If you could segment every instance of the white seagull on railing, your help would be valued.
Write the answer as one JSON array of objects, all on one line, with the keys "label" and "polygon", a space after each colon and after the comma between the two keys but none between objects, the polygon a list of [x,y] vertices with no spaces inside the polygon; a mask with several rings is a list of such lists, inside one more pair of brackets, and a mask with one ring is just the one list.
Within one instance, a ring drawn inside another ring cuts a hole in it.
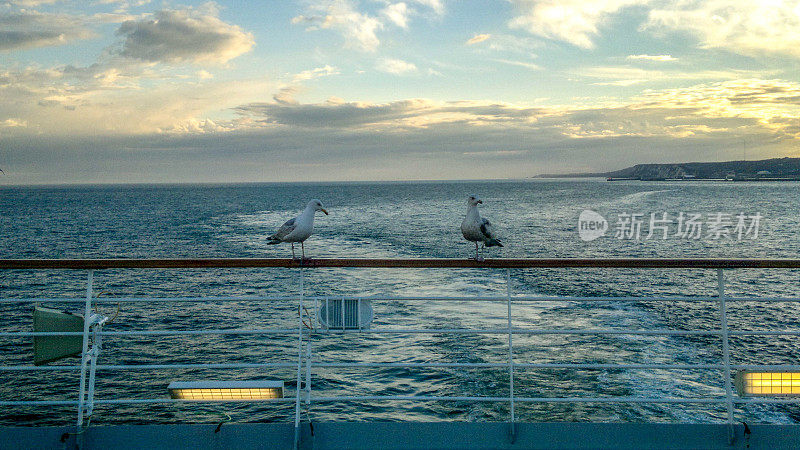
[{"label": "white seagull on railing", "polygon": [[278,244],[282,242],[287,242],[291,243],[292,249],[292,258],[295,259],[294,242],[301,242],[302,259],[305,259],[303,242],[313,233],[313,224],[316,211],[321,211],[327,215],[329,214],[324,208],[320,200],[312,199],[307,205],[304,211],[298,216],[285,222],[275,233],[268,237],[268,245]]},{"label": "white seagull on railing", "polygon": [[482,247],[489,247],[496,246],[503,247],[503,245],[497,238],[494,233],[492,224],[486,219],[480,216],[477,205],[482,204],[482,200],[473,195],[468,198],[468,208],[466,216],[462,222],[461,227],[462,234],[466,240],[474,242],[476,250],[475,259],[480,262],[484,259],[478,255],[478,242],[482,242]]}]

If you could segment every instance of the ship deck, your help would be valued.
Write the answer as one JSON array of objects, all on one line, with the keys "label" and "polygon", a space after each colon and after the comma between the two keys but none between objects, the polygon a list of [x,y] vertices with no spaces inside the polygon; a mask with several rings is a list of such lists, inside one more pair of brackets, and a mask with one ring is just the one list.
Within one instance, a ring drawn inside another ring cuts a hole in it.
[{"label": "ship deck", "polygon": [[[733,443],[729,441],[727,426],[722,424],[572,423],[515,423],[516,434],[512,439],[509,423],[436,422],[432,423],[397,422],[354,422],[350,423],[323,422],[312,424],[302,423],[299,449],[454,449],[665,449],[696,449],[701,450],[726,449],[800,449],[800,425],[748,425],[748,435],[743,424],[736,425]],[[0,427],[0,449],[34,448],[39,449],[62,449],[66,448],[109,449],[235,449],[292,448],[294,444],[294,425],[287,423],[259,424],[225,424],[215,433],[216,425],[204,424],[104,426],[91,427],[80,437],[74,435],[74,427]]]}]

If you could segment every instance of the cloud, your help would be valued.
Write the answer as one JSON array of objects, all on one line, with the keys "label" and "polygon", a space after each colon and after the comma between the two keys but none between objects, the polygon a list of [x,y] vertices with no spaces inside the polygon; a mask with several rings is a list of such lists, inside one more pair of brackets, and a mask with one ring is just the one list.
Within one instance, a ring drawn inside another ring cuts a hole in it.
[{"label": "cloud", "polygon": [[428,68],[426,72],[428,74],[426,75],[433,76],[442,77],[443,75],[442,73],[434,69],[430,68]]},{"label": "cloud", "polygon": [[473,45],[487,40],[491,38],[492,34],[476,34],[475,36],[466,41],[467,46],[468,45]]},{"label": "cloud", "polygon": [[384,103],[356,102],[346,102],[339,99],[323,103],[283,105],[271,103],[251,103],[235,108],[240,114],[253,117],[257,120],[268,123],[309,128],[394,129],[398,130],[420,128],[450,123],[477,124],[525,122],[529,120],[542,110],[536,108],[522,107],[501,103],[464,101],[441,102],[425,99],[413,99]]},{"label": "cloud", "polygon": [[440,102],[424,99],[414,99],[384,103],[332,101],[323,103],[305,104],[250,103],[237,107],[235,111],[257,123],[284,126],[293,129],[371,130],[386,133],[410,133],[414,130],[446,128],[450,130],[461,129],[461,133],[472,133],[482,129],[546,136],[554,140],[591,139],[617,137],[672,139],[700,138],[717,139],[720,143],[746,135],[758,135],[767,142],[800,142],[800,128],[796,125],[800,114],[800,83],[777,80],[748,79],[697,85],[685,88],[650,91],[631,101],[591,107],[565,106],[535,107],[505,103],[468,101]]},{"label": "cloud", "polygon": [[117,5],[117,11],[125,11],[133,7],[137,7],[149,4],[152,0],[98,0],[97,3],[102,4],[113,5]]},{"label": "cloud", "polygon": [[292,23],[297,24],[304,23],[312,25],[307,30],[329,29],[339,32],[344,38],[346,47],[368,52],[374,52],[381,43],[375,32],[384,27],[383,22],[374,17],[358,12],[349,0],[325,0],[309,5],[312,16],[300,15],[293,18]]},{"label": "cloud", "polygon": [[[483,53],[497,52],[506,53],[512,53],[520,55],[524,55],[531,58],[537,57],[533,50],[543,47],[543,42],[537,39],[526,37],[521,37],[505,34],[490,34],[487,39],[482,39],[478,42],[482,45],[474,45],[475,51]],[[477,38],[485,35],[476,35],[473,39]],[[466,43],[469,45],[469,41]]]},{"label": "cloud", "polygon": [[376,69],[383,72],[400,75],[416,72],[417,68],[415,64],[398,59],[384,58],[377,63]]},{"label": "cloud", "polygon": [[794,131],[800,118],[800,83],[780,80],[739,79],[695,86],[688,88],[678,88],[646,93],[638,99],[643,105],[657,105],[663,108],[681,108],[689,105],[698,110],[698,116],[708,118],[746,118],[756,120],[761,126],[774,132],[777,137],[782,135],[800,139],[800,133]]},{"label": "cloud", "polygon": [[306,0],[306,7],[304,13],[291,18],[291,24],[305,24],[307,31],[316,31],[322,29],[328,29],[338,32],[344,39],[344,46],[348,48],[370,53],[375,52],[381,43],[377,33],[385,28],[387,24],[392,24],[402,28],[407,29],[412,16],[431,16],[426,11],[434,12],[434,19],[444,14],[444,7],[440,0],[408,0],[401,2],[382,0],[375,3],[382,3],[386,6],[373,15],[359,11],[357,7],[357,0]]},{"label": "cloud", "polygon": [[408,7],[406,3],[402,2],[387,5],[380,13],[396,25],[402,28],[407,28],[408,26],[409,15],[412,11]]},{"label": "cloud", "polygon": [[[175,108],[158,117],[186,117],[182,121],[149,134],[104,134],[96,129],[97,124],[107,125],[96,110],[86,117],[77,114],[66,125],[85,124],[72,135],[53,137],[23,115],[6,113],[0,100],[0,116],[28,122],[28,127],[3,128],[0,138],[5,154],[15,162],[14,170],[26,183],[76,181],[264,181],[397,179],[486,177],[524,177],[544,172],[617,169],[634,163],[691,160],[717,160],[739,157],[741,139],[746,139],[753,155],[766,157],[792,154],[800,141],[800,83],[781,80],[748,79],[701,84],[678,89],[648,91],[628,102],[587,107],[553,105],[545,107],[486,101],[442,101],[411,99],[382,103],[344,101],[335,97],[325,102],[284,104],[256,102],[239,103],[234,120],[219,120],[204,116],[207,106],[221,107],[212,100],[248,98],[241,93],[266,87],[216,83],[199,87],[206,101],[193,99],[188,88],[177,91],[163,90],[111,116],[111,123],[136,122],[129,117],[147,117],[167,105]],[[67,112],[50,108],[39,108],[60,113],[60,118],[68,117]],[[110,170],[107,161],[119,163]],[[54,74],[38,74],[45,78],[58,76]],[[224,149],[219,144],[221,136],[225,139]]]},{"label": "cloud", "polygon": [[429,8],[438,15],[444,14],[445,9],[443,4],[442,4],[441,0],[412,0],[419,4]]},{"label": "cloud", "polygon": [[205,62],[222,64],[250,50],[254,44],[253,34],[243,31],[240,27],[226,23],[220,20],[213,9],[188,9],[179,10],[164,10],[156,12],[152,17],[134,21],[125,21],[116,33],[124,38],[120,54],[125,57],[152,62],[180,63],[184,62],[199,63]]},{"label": "cloud", "polygon": [[522,61],[502,59],[494,59],[494,61],[509,65],[512,65],[526,68],[532,70],[542,70],[541,66],[531,63]]},{"label": "cloud", "polygon": [[6,0],[5,4],[6,3],[11,6],[26,7],[33,7],[48,4],[56,3],[61,0]]},{"label": "cloud", "polygon": [[[228,108],[250,101],[255,93],[275,91],[275,84],[262,80],[214,81],[204,79],[203,75],[193,76],[191,81],[174,82],[176,77],[144,65],[112,67],[100,63],[86,67],[68,66],[50,69],[31,68],[0,70],[0,118],[11,118],[28,124],[26,130],[18,129],[5,132],[41,134],[45,133],[52,136],[78,136],[96,133],[103,135],[130,135],[189,129],[186,124],[199,123],[211,118],[219,127],[216,115]],[[145,81],[148,88],[142,88]]]},{"label": "cloud", "polygon": [[625,58],[628,60],[636,61],[640,60],[660,62],[666,62],[677,61],[678,59],[673,57],[670,55],[652,55],[642,54],[640,55],[630,55]]},{"label": "cloud", "polygon": [[292,79],[293,83],[298,83],[309,80],[328,76],[337,75],[340,73],[337,68],[329,65],[325,65],[325,66],[303,71],[295,75]]},{"label": "cloud", "polygon": [[303,90],[302,82],[319,78],[336,75],[340,73],[337,68],[326,64],[325,66],[303,71],[294,75],[291,79],[290,84],[282,85],[276,93],[272,97],[274,101],[280,104],[291,104],[293,105],[298,103],[295,99],[296,95]]},{"label": "cloud", "polygon": [[120,13],[96,13],[91,16],[92,19],[98,22],[103,23],[123,23],[129,21],[135,21],[143,19],[149,17],[149,14],[145,14],[135,15],[122,12]]},{"label": "cloud", "polygon": [[523,29],[533,34],[550,39],[563,41],[584,49],[594,48],[593,40],[599,33],[600,28],[615,14],[623,8],[642,3],[647,0],[606,0],[590,2],[582,0],[510,0],[520,14],[509,22],[510,27]]},{"label": "cloud", "polygon": [[755,2],[747,0],[674,0],[650,11],[647,28],[652,30],[683,31],[697,37],[704,48],[720,48],[732,52],[750,56],[781,54],[800,58],[800,3],[796,0]]},{"label": "cloud", "polygon": [[692,71],[670,70],[658,70],[627,66],[599,66],[597,67],[582,68],[572,72],[576,75],[590,78],[608,80],[592,83],[596,85],[627,86],[649,82],[684,80],[728,80],[759,76],[763,72],[756,71],[734,70],[708,70]]},{"label": "cloud", "polygon": [[62,14],[48,14],[24,11],[22,12],[0,14],[0,51],[11,51],[31,48],[62,45],[74,40],[91,38],[95,35],[86,27],[78,17]]},{"label": "cloud", "polygon": [[21,120],[17,118],[10,118],[3,121],[0,121],[0,127],[12,128],[19,127],[27,127],[27,122],[23,120]]}]

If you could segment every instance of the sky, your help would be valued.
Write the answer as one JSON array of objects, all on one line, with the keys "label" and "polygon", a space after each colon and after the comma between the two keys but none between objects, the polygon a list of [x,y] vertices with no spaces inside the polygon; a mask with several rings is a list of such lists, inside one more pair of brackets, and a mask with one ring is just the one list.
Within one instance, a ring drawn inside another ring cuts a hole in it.
[{"label": "sky", "polygon": [[0,170],[0,184],[245,182],[527,178],[539,174],[613,170],[640,163],[739,160],[800,155],[800,0],[283,0],[196,2],[145,0],[0,0]]}]

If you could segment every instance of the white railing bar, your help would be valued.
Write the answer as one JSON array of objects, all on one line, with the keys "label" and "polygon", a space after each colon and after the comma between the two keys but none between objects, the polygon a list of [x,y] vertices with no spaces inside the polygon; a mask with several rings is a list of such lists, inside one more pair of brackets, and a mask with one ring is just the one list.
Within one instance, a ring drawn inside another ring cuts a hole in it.
[{"label": "white railing bar", "polygon": [[[652,335],[699,335],[718,336],[723,333],[719,330],[710,330],[706,331],[692,330],[601,330],[594,329],[582,330],[569,329],[571,330],[551,329],[532,330],[515,328],[511,333],[532,335],[547,334],[571,334],[584,335],[603,334]],[[230,330],[153,330],[131,331],[102,331],[97,335],[106,336],[149,336],[172,335],[207,335],[244,334],[277,334],[296,335],[297,331],[293,329],[259,329],[245,330],[234,329]],[[334,329],[329,331],[336,333],[367,333],[384,334],[401,333],[417,334],[421,333],[442,334],[450,333],[457,334],[508,334],[508,329],[406,329],[374,329],[348,330]],[[753,331],[729,331],[728,336],[800,336],[800,330],[785,330],[771,331],[755,330]],[[0,337],[12,338],[17,337],[50,336],[82,336],[83,332],[0,332]],[[311,334],[329,334],[315,330]]]},{"label": "white railing bar", "polygon": [[[390,328],[386,329],[378,329],[348,330],[334,329],[329,331],[336,334],[364,333],[381,334],[505,334],[509,333],[527,335],[653,335],[676,336],[698,335],[713,336],[721,335],[721,331],[717,330],[702,331],[698,330],[661,330],[589,329],[585,330],[575,329],[529,329],[513,328],[510,332],[507,328],[491,329],[427,329]],[[234,329],[230,330],[154,330],[132,331],[104,331],[96,333],[101,336],[151,336],[174,335],[215,335],[238,334],[275,334],[298,335],[297,330],[291,329]],[[82,335],[78,332],[0,332],[0,337],[55,336]],[[312,334],[324,334],[318,331],[310,330]],[[787,334],[800,334],[800,331],[784,333]],[[740,334],[747,334],[752,332],[741,332]]]},{"label": "white railing bar", "polygon": [[[153,302],[214,302],[218,301],[223,302],[258,301],[296,301],[297,297],[278,296],[258,297],[242,296],[244,297],[232,296],[209,296],[207,297],[101,297],[93,300],[96,303],[130,303]],[[58,298],[47,297],[43,298],[0,298],[0,303],[21,303],[25,302],[48,303],[81,303],[86,300],[79,298]]]},{"label": "white railing bar", "polygon": [[[225,369],[248,368],[284,368],[296,367],[296,363],[292,362],[288,363],[220,363],[198,364],[135,364],[113,365],[97,365],[95,370],[145,370],[168,369]],[[0,372],[7,371],[67,371],[80,369],[80,365],[54,366],[31,366],[23,365],[21,366],[0,366]]]},{"label": "white railing bar", "polygon": [[[725,366],[721,364],[593,364],[569,363],[520,363],[516,362],[514,368],[543,369],[562,369],[627,370],[650,369],[681,370],[721,370]],[[96,370],[144,370],[167,369],[225,369],[248,368],[285,368],[296,367],[296,363],[292,362],[285,363],[225,363],[203,364],[152,364],[98,365]],[[329,368],[507,368],[509,363],[331,363],[312,361],[314,367]],[[24,366],[0,366],[0,371],[64,371],[77,370],[81,367],[77,365],[61,366]],[[734,368],[740,368],[750,370],[764,369],[781,370],[800,370],[800,365],[790,366],[730,366]]]},{"label": "white railing bar", "polygon": [[[514,401],[529,403],[638,403],[694,403],[719,404],[728,402],[723,398],[674,398],[606,397],[599,398],[577,397],[554,398],[542,397],[516,397]],[[346,401],[362,402],[367,401],[459,401],[492,402],[508,402],[510,398],[502,397],[465,397],[409,396],[321,396],[312,398],[312,400],[321,402]],[[241,399],[218,400],[211,402],[161,398],[153,399],[98,399],[94,401],[95,406],[102,405],[141,404],[239,403],[254,402],[253,400]],[[0,406],[74,406],[78,404],[77,400],[32,401],[0,401]],[[735,404],[795,404],[800,403],[800,397],[792,398],[733,398]],[[261,399],[257,402],[286,403],[296,401],[293,397],[271,399]]]},{"label": "white railing bar", "polygon": [[[542,363],[523,363],[515,362],[514,368],[541,369],[578,369],[601,370],[642,370],[646,369],[669,370],[722,370],[725,366],[721,364],[622,364]],[[285,363],[224,363],[202,364],[151,364],[97,365],[97,370],[150,370],[173,369],[225,369],[248,368],[295,368],[297,363],[291,362]],[[460,368],[506,368],[508,363],[337,363],[313,361],[313,366],[323,368]],[[7,371],[76,371],[80,369],[80,365],[54,366],[36,366],[22,365],[20,366],[0,366],[0,372]],[[743,365],[731,364],[731,369],[738,370],[751,370],[800,371],[800,365]]]},{"label": "white railing bar", "polygon": [[75,406],[80,403],[76,400],[66,401],[54,400],[52,401],[0,401],[0,406]]},{"label": "white railing bar", "polygon": [[16,337],[43,336],[81,336],[84,334],[81,332],[0,332],[0,337],[7,337],[11,338]]},{"label": "white railing bar", "polygon": [[[689,297],[685,296],[623,297],[616,297],[530,296],[515,296],[511,299],[516,302],[672,302],[709,302],[719,300],[714,296],[703,296]],[[245,296],[241,297],[231,296],[211,296],[207,297],[102,297],[94,300],[95,303],[185,302],[226,302],[297,301],[297,296]],[[366,297],[336,297],[347,299],[359,299],[374,301],[444,301],[467,302],[505,302],[508,297],[415,297],[393,296],[368,296]],[[86,299],[78,298],[0,298],[0,303],[83,303]],[[725,301],[732,302],[800,302],[800,297],[728,297]],[[323,300],[330,297],[320,296],[309,296],[307,300]]]},{"label": "white railing bar", "polygon": [[784,370],[788,371],[793,370],[800,371],[800,365],[794,364],[783,364],[761,365],[732,364],[731,367],[732,369],[741,370],[773,370],[777,371]]},{"label": "white railing bar", "polygon": [[[515,328],[511,330],[512,334],[533,335],[645,335],[674,335],[678,336],[695,335],[717,336],[722,333],[718,330],[701,331],[697,330],[641,330],[589,329],[585,330],[575,329],[533,329]],[[330,331],[333,333],[341,334],[358,333],[389,334],[506,334],[510,332],[507,328],[484,329],[422,329],[391,328],[387,329],[365,329],[361,331],[355,330],[342,330],[336,329]]]},{"label": "white railing bar", "polygon": [[[512,365],[516,368],[541,369],[586,369],[605,370],[609,369],[624,370],[651,369],[692,370],[720,370],[725,367],[721,364],[592,364],[570,363],[522,363],[516,362]],[[389,368],[503,368],[508,367],[508,363],[328,363],[315,361],[313,366],[327,368],[380,368],[384,367]],[[800,365],[794,367],[800,369]]]},{"label": "white railing bar", "polygon": [[[264,399],[260,399],[256,401],[251,399],[229,399],[209,401],[201,401],[177,399],[165,398],[141,399],[98,399],[94,400],[94,406],[103,405],[134,404],[167,404],[171,403],[176,404],[205,403],[203,404],[214,403],[241,403],[248,402],[252,403],[259,402],[276,402],[280,403],[291,402],[295,399],[289,397],[284,398]],[[67,401],[56,400],[54,401],[0,401],[0,406],[73,406],[78,405],[78,400]]]},{"label": "white railing bar", "polygon": [[[724,403],[728,400],[722,398],[655,398],[633,397],[557,397],[553,398],[543,397],[516,397],[515,402],[565,403],[708,403]],[[509,402],[511,398],[505,397],[433,396],[331,396],[329,397],[313,397],[314,401],[326,402],[337,401],[452,401],[483,402]]]},{"label": "white railing bar", "polygon": [[729,336],[778,336],[782,335],[793,336],[800,336],[800,330],[788,330],[768,331],[764,331],[756,330],[754,331],[729,331]]},{"label": "white railing bar", "polygon": [[[129,331],[102,331],[97,333],[97,335],[104,336],[151,336],[174,335],[217,335],[240,334],[285,334],[291,336],[297,335],[297,329],[229,329],[225,330],[213,329],[208,330],[151,330]],[[17,337],[40,336],[70,336],[83,335],[79,332],[0,332],[0,337]]]}]

